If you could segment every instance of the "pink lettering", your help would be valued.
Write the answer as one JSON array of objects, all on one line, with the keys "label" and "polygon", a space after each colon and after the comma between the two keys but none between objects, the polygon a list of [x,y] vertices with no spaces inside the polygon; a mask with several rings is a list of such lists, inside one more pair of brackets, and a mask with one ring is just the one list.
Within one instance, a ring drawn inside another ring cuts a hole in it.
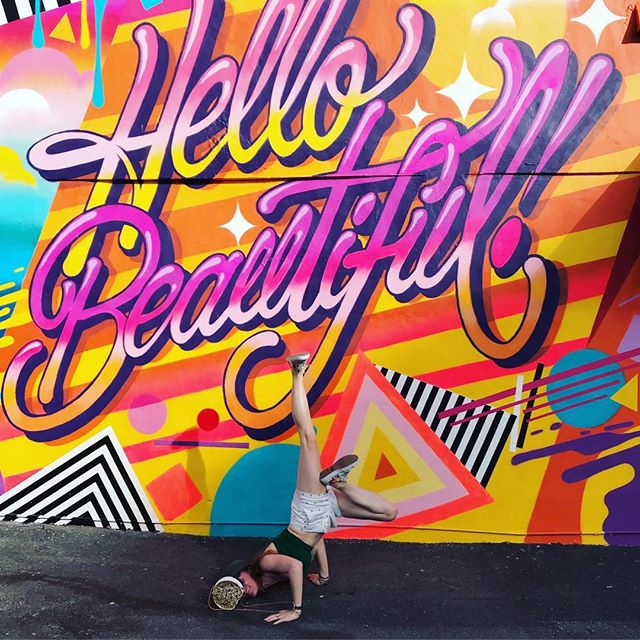
[{"label": "pink lettering", "polygon": [[[292,424],[285,399],[265,411],[254,406],[247,385],[253,368],[263,359],[280,355],[284,347],[277,333],[267,330],[289,320],[305,331],[321,326],[324,330],[309,376],[311,403],[321,396],[338,368],[380,283],[400,302],[439,295],[454,286],[462,326],[476,349],[503,366],[515,366],[534,358],[552,325],[559,295],[557,268],[543,256],[532,253],[527,221],[547,182],[541,173],[560,168],[615,97],[621,78],[608,56],[593,55],[577,83],[573,74],[573,54],[565,41],[552,42],[536,59],[524,44],[505,38],[493,41],[490,53],[503,70],[504,82],[499,99],[479,122],[468,129],[447,119],[431,121],[415,138],[400,161],[374,164],[370,160],[389,119],[388,102],[422,70],[433,44],[433,20],[414,5],[405,6],[396,14],[404,42],[392,66],[380,76],[365,44],[347,34],[351,18],[347,0],[268,0],[240,63],[226,55],[210,59],[225,5],[219,0],[194,0],[191,18],[157,126],[149,131],[149,115],[167,75],[165,44],[152,25],[140,25],[134,34],[140,58],[135,80],[111,138],[86,131],[60,132],[37,143],[29,153],[30,163],[51,180],[94,174],[103,183],[124,172],[132,180],[132,204],[104,204],[95,190],[85,211],[58,233],[35,269],[29,300],[34,322],[54,344],[50,352],[40,340],[30,342],[17,352],[5,376],[2,401],[9,420],[35,440],[53,440],[83,427],[109,403],[136,366],[152,360],[168,340],[189,350],[204,340],[220,341],[234,328],[255,332],[234,352],[225,371],[224,390],[228,409],[251,437],[264,440],[281,436]],[[247,172],[257,169],[270,154],[289,164],[341,154],[334,172],[280,184],[260,196],[257,209],[267,223],[286,222],[281,233],[266,225],[246,255],[241,251],[207,256],[191,274],[173,260],[172,241],[160,218],[167,189],[158,178],[211,179],[230,159]],[[526,278],[527,302],[519,328],[510,336],[498,335],[490,322],[484,284],[488,269],[505,278],[521,269]],[[106,294],[108,274],[100,239],[127,226],[137,234],[144,255],[137,273],[120,292]],[[111,328],[113,337],[110,352],[99,372],[71,398],[67,390],[68,364],[78,341],[100,324]],[[65,276],[60,265],[73,242],[88,232],[98,237],[78,276]],[[36,387],[41,410],[35,411],[27,396],[40,367],[44,371]],[[505,255],[489,249],[497,233],[511,239]],[[145,158],[141,171],[133,160],[140,151]],[[473,161],[481,168],[476,176],[470,176]]]}]

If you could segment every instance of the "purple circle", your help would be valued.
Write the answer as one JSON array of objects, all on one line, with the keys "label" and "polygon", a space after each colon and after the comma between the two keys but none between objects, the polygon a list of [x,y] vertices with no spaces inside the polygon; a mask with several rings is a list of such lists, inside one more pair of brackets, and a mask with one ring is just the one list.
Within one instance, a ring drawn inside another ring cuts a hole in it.
[{"label": "purple circle", "polygon": [[128,417],[131,424],[138,432],[146,434],[153,434],[163,427],[167,419],[167,408],[164,402],[160,399],[151,395],[140,395],[132,401],[128,411]]}]

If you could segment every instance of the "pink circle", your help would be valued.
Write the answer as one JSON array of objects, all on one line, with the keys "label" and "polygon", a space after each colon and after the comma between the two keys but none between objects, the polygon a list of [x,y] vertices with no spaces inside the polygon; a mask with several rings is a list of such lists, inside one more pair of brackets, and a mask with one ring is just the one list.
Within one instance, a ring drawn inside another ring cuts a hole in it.
[{"label": "pink circle", "polygon": [[208,408],[201,410],[197,417],[197,422],[200,429],[207,431],[213,430],[219,424],[220,420],[218,413],[213,409]]},{"label": "pink circle", "polygon": [[131,424],[138,432],[146,434],[151,434],[156,432],[163,427],[167,419],[167,408],[163,401],[156,397],[151,395],[140,395],[132,401],[128,411],[128,417]]},{"label": "pink circle", "polygon": [[501,269],[508,264],[517,249],[522,237],[524,226],[520,218],[514,216],[509,218],[499,227],[494,236],[491,243],[489,257],[494,268]]}]

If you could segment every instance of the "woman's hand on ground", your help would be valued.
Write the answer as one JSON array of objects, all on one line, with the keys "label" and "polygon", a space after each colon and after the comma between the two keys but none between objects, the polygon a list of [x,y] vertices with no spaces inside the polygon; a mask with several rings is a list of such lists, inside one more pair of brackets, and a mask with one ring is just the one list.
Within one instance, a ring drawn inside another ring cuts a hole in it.
[{"label": "woman's hand on ground", "polygon": [[265,621],[271,622],[275,625],[285,622],[288,622],[296,620],[300,617],[300,612],[296,610],[290,609],[282,610],[265,618]]},{"label": "woman's hand on ground", "polygon": [[318,586],[323,586],[327,584],[329,580],[328,579],[328,578],[323,580],[320,575],[319,573],[310,573],[305,577],[311,582],[315,585]]}]

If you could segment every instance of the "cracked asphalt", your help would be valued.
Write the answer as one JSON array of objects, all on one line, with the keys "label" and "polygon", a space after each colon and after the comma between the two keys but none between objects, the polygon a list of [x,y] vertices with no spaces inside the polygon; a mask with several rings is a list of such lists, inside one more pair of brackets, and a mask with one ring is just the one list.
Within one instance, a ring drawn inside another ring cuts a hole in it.
[{"label": "cracked asphalt", "polygon": [[[273,627],[262,620],[265,614],[254,611],[214,612],[207,609],[207,593],[230,559],[250,554],[260,547],[260,539],[228,539],[115,531],[82,527],[62,527],[0,523],[0,638],[510,638],[640,638],[640,579],[640,548],[587,546],[479,544],[422,545],[373,541],[327,541],[332,580],[327,587],[305,586],[304,613],[299,621]],[[257,600],[263,608],[278,607],[277,602],[291,600],[288,588],[280,586]]]}]

